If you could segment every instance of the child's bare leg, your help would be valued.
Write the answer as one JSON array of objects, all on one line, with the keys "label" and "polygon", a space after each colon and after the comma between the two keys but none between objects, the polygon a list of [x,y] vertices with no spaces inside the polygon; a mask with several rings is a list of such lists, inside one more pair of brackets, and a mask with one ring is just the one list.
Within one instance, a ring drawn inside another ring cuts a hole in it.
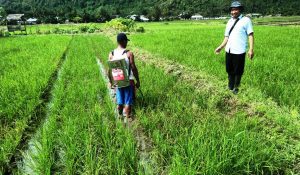
[{"label": "child's bare leg", "polygon": [[124,110],[126,117],[130,117],[131,115],[131,106],[129,105],[125,105]]}]

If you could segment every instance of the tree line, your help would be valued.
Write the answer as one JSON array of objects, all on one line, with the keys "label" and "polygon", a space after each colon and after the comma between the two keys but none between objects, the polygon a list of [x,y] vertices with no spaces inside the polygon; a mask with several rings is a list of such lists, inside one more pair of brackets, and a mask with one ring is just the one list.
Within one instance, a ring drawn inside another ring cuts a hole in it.
[{"label": "tree line", "polygon": [[[0,6],[5,10],[6,14],[15,13],[24,13],[28,17],[35,17],[46,23],[53,23],[65,21],[66,19],[81,22],[94,22],[96,21],[101,22],[109,20],[117,16],[125,17],[131,14],[144,15],[153,20],[158,20],[161,18],[170,19],[178,17],[181,13],[182,17],[188,18],[193,14],[197,13],[207,17],[225,16],[229,14],[229,7],[232,0],[154,0],[150,1],[144,0],[0,0]],[[241,1],[245,6],[245,13],[260,13],[264,15],[280,14],[288,16],[289,15],[300,15],[300,0],[243,0]]]}]

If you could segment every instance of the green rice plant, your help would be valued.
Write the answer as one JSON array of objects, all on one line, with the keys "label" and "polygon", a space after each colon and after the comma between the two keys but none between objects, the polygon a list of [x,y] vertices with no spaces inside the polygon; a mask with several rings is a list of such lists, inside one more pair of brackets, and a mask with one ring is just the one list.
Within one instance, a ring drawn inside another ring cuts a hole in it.
[{"label": "green rice plant", "polygon": [[299,25],[300,17],[298,16],[287,16],[283,17],[272,17],[256,18],[252,20],[256,23],[254,24],[265,25],[293,25],[293,24],[295,25]]},{"label": "green rice plant", "polygon": [[35,141],[35,145],[39,145],[35,151],[28,151],[25,155],[21,172],[27,174],[35,173],[36,174],[48,174],[52,173],[73,174],[131,174],[137,171],[136,157],[136,145],[132,133],[124,127],[119,122],[115,123],[114,110],[107,93],[107,89],[104,82],[101,78],[94,51],[89,37],[78,36],[74,38],[70,46],[66,61],[63,66],[53,92],[53,97],[52,101],[49,105],[48,120],[44,125],[39,135]]},{"label": "green rice plant", "polygon": [[[296,155],[300,145],[289,139],[293,134],[283,134],[276,128],[271,127],[261,118],[257,116],[250,118],[244,113],[237,113],[232,116],[217,108],[218,100],[210,101],[216,105],[208,105],[211,95],[203,93],[196,93],[192,87],[168,77],[160,71],[142,64],[141,75],[141,80],[148,79],[143,82],[144,97],[149,99],[149,106],[142,106],[137,112],[143,125],[152,135],[155,145],[159,150],[162,167],[168,167],[164,170],[172,174],[213,174],[250,174],[271,173],[288,172],[292,167],[293,162],[297,160]],[[294,126],[295,130],[297,126],[289,123],[290,127]],[[274,114],[273,118],[278,118]],[[281,127],[285,125],[281,123]]]},{"label": "green rice plant", "polygon": [[95,29],[95,32],[100,30],[100,29],[104,27],[104,24],[100,23],[88,23],[83,24],[43,24],[33,25],[27,26],[27,30],[29,34],[41,34],[46,32],[49,31],[52,33],[57,34],[69,34],[69,31],[76,31],[76,33],[79,33],[79,28],[83,25],[88,26],[86,27]]},{"label": "green rice plant", "polygon": [[134,30],[135,26],[135,21],[134,21],[131,19],[119,18],[115,18],[117,19],[113,19],[110,21],[105,23],[105,27],[108,29],[112,29],[116,31],[128,32]]},{"label": "green rice plant", "polygon": [[79,31],[82,33],[86,33],[89,29],[89,26],[84,25],[80,25],[79,27]]},{"label": "green rice plant", "polygon": [[18,144],[27,125],[31,119],[37,116],[39,111],[35,111],[35,108],[42,103],[41,95],[50,83],[49,80],[62,58],[63,53],[66,49],[71,37],[62,36],[55,38],[42,36],[44,37],[25,37],[1,38],[1,42],[4,46],[0,48],[1,59],[0,66],[0,122],[0,141],[0,171],[3,171],[3,167],[8,163]]},{"label": "green rice plant", "polygon": [[[165,75],[165,70],[161,70],[146,64],[139,61],[139,57],[136,57],[141,78],[141,85],[144,95],[143,103],[135,105],[136,116],[141,123],[148,135],[152,138],[156,155],[154,155],[158,161],[156,171],[160,173],[171,174],[266,174],[272,174],[295,172],[294,167],[294,163],[297,159],[297,153],[299,149],[299,143],[290,138],[299,134],[288,132],[282,133],[282,126],[286,131],[290,127],[297,132],[297,125],[290,122],[286,123],[277,122],[276,127],[270,127],[267,119],[262,118],[258,115],[254,115],[250,117],[248,113],[240,112],[235,112],[231,114],[221,106],[225,103],[223,98],[229,95],[224,89],[215,94],[209,94],[205,91],[197,90],[192,86],[174,76]],[[106,44],[103,44],[104,40],[102,39],[96,39],[98,45],[104,45],[102,51],[103,63],[107,58],[107,54],[113,47],[110,41],[106,40]],[[267,114],[275,120],[281,120],[286,117],[276,116],[273,114]]]},{"label": "green rice plant", "polygon": [[[299,57],[300,51],[295,46],[299,45],[299,27],[280,27],[254,26],[255,34],[255,52],[256,56],[252,62],[247,59],[245,76],[242,81],[242,87],[246,88],[257,88],[267,96],[272,98],[281,105],[299,109],[300,100],[299,87],[300,73],[298,67],[300,66]],[[222,41],[225,25],[203,25],[196,23],[171,23],[167,26],[160,23],[155,24],[145,24],[144,26],[147,31],[145,34],[136,34],[131,37],[132,41],[136,46],[141,47],[164,58],[172,60],[197,70],[204,71],[219,78],[221,80],[226,81],[227,77],[225,67],[224,54],[217,56],[214,53],[214,49]]]},{"label": "green rice plant", "polygon": [[[145,24],[146,32],[142,34],[137,34],[130,37],[129,48],[135,48],[135,53],[140,51],[134,46],[145,48],[162,60],[152,64],[146,61],[141,61],[140,55],[147,59],[148,55],[136,54],[136,60],[140,74],[143,96],[138,92],[138,98],[135,107],[136,118],[146,134],[152,141],[151,155],[156,161],[153,174],[296,174],[299,170],[299,117],[298,109],[291,109],[293,105],[286,102],[279,107],[268,95],[280,101],[266,86],[262,87],[257,79],[246,77],[244,92],[236,98],[230,95],[224,88],[225,74],[222,70],[223,64],[223,58],[213,55],[214,45],[219,42],[218,38],[207,40],[204,36],[213,36],[223,30],[224,26],[202,23],[170,22],[168,26],[158,23]],[[23,153],[24,158],[19,167],[19,174],[146,174],[139,162],[138,150],[133,131],[124,128],[120,121],[115,121],[114,115],[115,105],[110,101],[105,83],[100,74],[96,59],[100,58],[106,68],[108,53],[115,47],[108,37],[96,35],[94,36],[75,36],[72,41],[56,83],[52,92],[52,99],[47,109],[47,119],[34,138],[30,141],[28,150]],[[202,90],[182,78],[182,72],[161,69],[157,65],[166,63],[163,59],[173,60],[173,62],[205,73],[202,78],[207,78],[207,86],[213,86],[214,93],[205,89],[205,84]],[[263,78],[262,71],[257,63],[264,63],[258,60],[247,67],[258,74],[257,78]],[[263,54],[263,48],[258,44],[258,55]],[[298,53],[288,43],[290,53]],[[257,31],[266,32],[265,28],[257,27]],[[9,47],[4,46],[1,52],[5,53]],[[278,82],[286,82],[289,78],[285,77]],[[271,63],[278,65],[283,63],[279,61]],[[297,28],[284,28],[291,31]],[[269,55],[263,55],[272,61]],[[278,30],[270,27],[269,31]],[[292,40],[293,45],[299,41]],[[293,104],[297,98],[292,98]],[[265,42],[258,39],[258,43]],[[290,59],[290,63],[297,64]],[[296,90],[291,86],[289,90]],[[193,49],[196,43],[197,49]],[[276,74],[271,72],[272,77]]]}]

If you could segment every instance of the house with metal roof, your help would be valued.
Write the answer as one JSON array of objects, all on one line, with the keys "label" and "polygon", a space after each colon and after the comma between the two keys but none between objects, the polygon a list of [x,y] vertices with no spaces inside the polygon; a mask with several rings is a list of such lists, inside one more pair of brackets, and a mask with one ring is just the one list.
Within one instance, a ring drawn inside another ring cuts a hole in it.
[{"label": "house with metal roof", "polygon": [[203,20],[204,18],[202,15],[196,14],[190,17],[192,18],[190,19],[195,20]]},{"label": "house with metal roof", "polygon": [[7,28],[9,32],[21,31],[22,33],[24,30],[26,34],[26,21],[24,15],[25,14],[9,14],[8,16],[7,14],[6,20],[7,24]]},{"label": "house with metal roof", "polygon": [[38,20],[37,18],[30,18],[26,20],[27,24],[32,25],[33,25],[37,24]]}]

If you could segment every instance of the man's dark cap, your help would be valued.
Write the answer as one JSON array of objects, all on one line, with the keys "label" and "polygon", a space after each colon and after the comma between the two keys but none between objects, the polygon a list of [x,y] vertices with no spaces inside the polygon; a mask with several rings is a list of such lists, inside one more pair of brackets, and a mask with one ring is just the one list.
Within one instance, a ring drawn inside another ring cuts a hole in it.
[{"label": "man's dark cap", "polygon": [[126,41],[130,41],[127,37],[125,33],[119,33],[117,36],[117,42]]},{"label": "man's dark cap", "polygon": [[229,9],[231,10],[233,8],[239,8],[242,12],[244,10],[244,6],[238,1],[233,1]]}]

